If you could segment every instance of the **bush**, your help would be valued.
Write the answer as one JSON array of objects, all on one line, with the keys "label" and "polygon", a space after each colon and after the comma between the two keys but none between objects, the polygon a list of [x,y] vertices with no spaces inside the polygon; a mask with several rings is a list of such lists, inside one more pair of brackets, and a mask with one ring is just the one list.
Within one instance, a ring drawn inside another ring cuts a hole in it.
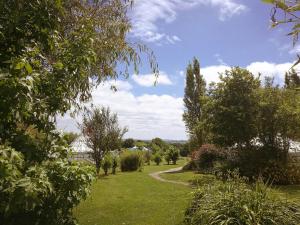
[{"label": "bush", "polygon": [[156,153],[153,157],[153,161],[157,164],[155,165],[159,165],[161,163],[162,159],[161,155],[158,153]]},{"label": "bush", "polygon": [[113,155],[112,158],[112,174],[116,174],[116,170],[119,165],[119,157],[115,155]]},{"label": "bush", "polygon": [[104,171],[106,176],[107,174],[108,176],[108,171],[112,166],[112,157],[110,153],[107,153],[104,157],[102,163],[102,168]]},{"label": "bush", "polygon": [[179,157],[179,151],[176,147],[172,146],[170,146],[166,152],[165,155],[165,159],[168,164],[169,164],[171,160],[174,163],[172,164],[176,164],[176,163]]},{"label": "bush", "polygon": [[120,159],[121,170],[122,172],[127,171],[134,171],[141,170],[143,165],[143,156],[142,152],[138,151],[125,151],[121,154]]},{"label": "bush", "polygon": [[296,184],[300,184],[300,165],[298,164],[291,163],[289,164],[285,164],[274,161],[269,161],[266,165],[261,174],[262,177],[266,180],[270,180],[275,184],[281,185]]},{"label": "bush", "polygon": [[232,225],[254,225],[258,224],[265,225],[277,225],[281,224],[288,225],[299,225],[300,217],[300,209],[298,205],[276,198],[270,194],[270,189],[266,185],[259,181],[254,185],[251,186],[246,184],[246,180],[241,178],[234,173],[233,176],[228,176],[227,182],[216,182],[213,186],[207,185],[196,191],[193,199],[185,214],[184,225],[191,225],[225,224]]},{"label": "bush", "polygon": [[150,163],[152,155],[151,151],[147,150],[148,151],[144,151],[144,158],[145,164],[146,162],[149,166],[150,164]]},{"label": "bush", "polygon": [[192,161],[193,161],[196,166],[197,169],[203,172],[210,172],[214,171],[214,167],[217,161],[223,161],[227,158],[227,154],[224,149],[218,148],[214,145],[210,144],[206,144],[201,146],[199,150],[193,152],[191,156]]},{"label": "bush", "polygon": [[66,159],[48,160],[38,164],[26,164],[23,154],[9,147],[0,145],[0,218],[1,224],[17,225],[40,224],[48,225],[57,224],[66,224],[70,225],[75,223],[72,213],[72,208],[79,204],[81,200],[86,198],[88,193],[88,188],[91,184],[95,176],[95,171],[93,167],[88,166],[75,162],[70,162]]}]

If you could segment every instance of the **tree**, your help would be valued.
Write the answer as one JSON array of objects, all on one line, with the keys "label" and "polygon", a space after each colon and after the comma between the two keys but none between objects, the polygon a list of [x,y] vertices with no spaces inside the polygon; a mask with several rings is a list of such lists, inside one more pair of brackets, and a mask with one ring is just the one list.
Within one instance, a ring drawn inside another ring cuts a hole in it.
[{"label": "tree", "polygon": [[[0,174],[0,182],[5,181],[6,189],[1,185],[0,221],[5,224],[17,225],[32,224],[75,224],[71,209],[87,196],[88,189],[94,175],[90,167],[68,160],[68,149],[56,129],[55,122],[57,115],[63,114],[71,109],[75,111],[80,109],[80,103],[88,101],[91,97],[92,88],[104,81],[111,78],[115,79],[122,74],[128,75],[128,69],[131,64],[136,72],[140,61],[139,52],[145,52],[149,56],[151,69],[156,73],[158,68],[153,55],[145,46],[128,43],[127,35],[131,27],[127,14],[128,5],[127,1],[117,0],[99,1],[63,0],[58,1],[38,0],[27,1],[23,0],[13,0],[9,1],[0,1],[0,53],[0,162],[6,161],[7,168],[13,169],[8,173]],[[10,160],[11,155],[18,155],[21,159],[19,165],[14,167],[14,162]],[[126,67],[120,71],[119,62]]]},{"label": "tree", "polygon": [[172,161],[174,165],[175,165],[179,157],[179,150],[174,146],[170,146],[166,152],[165,155],[165,159],[169,166],[170,161]]},{"label": "tree", "polygon": [[64,132],[63,135],[63,139],[68,143],[66,144],[71,145],[79,136],[79,134],[71,132]]},{"label": "tree", "polygon": [[119,125],[117,114],[112,114],[109,108],[102,107],[100,108],[92,108],[91,110],[87,110],[84,114],[82,124],[80,125],[82,133],[85,139],[87,146],[92,149],[92,156],[95,162],[96,169],[98,174],[100,169],[102,160],[106,153],[116,149],[120,149],[123,135],[127,132],[127,128],[121,128]]},{"label": "tree", "polygon": [[[198,60],[194,57],[193,63],[188,65],[186,72],[186,85],[185,89],[184,100],[185,110],[183,115],[183,119],[186,125],[186,128],[191,138],[195,139],[197,140],[197,144],[202,145],[205,140],[204,130],[202,126],[203,118],[203,108],[206,91],[206,85],[205,81],[200,73],[200,65]],[[197,125],[199,129],[195,130]]]},{"label": "tree", "polygon": [[108,171],[112,166],[112,155],[111,157],[110,153],[106,153],[103,159],[103,161],[101,165],[104,171],[105,175],[108,175]]},{"label": "tree", "polygon": [[112,158],[112,174],[116,174],[116,170],[119,165],[119,157],[115,155],[113,155]]},{"label": "tree", "polygon": [[156,153],[155,155],[154,153],[153,160],[156,164],[157,165],[159,165],[161,163],[162,159],[160,154],[158,153]]},{"label": "tree", "polygon": [[252,139],[257,137],[256,119],[258,111],[258,98],[257,91],[259,90],[260,84],[259,78],[255,78],[252,73],[247,70],[236,67],[228,70],[220,77],[221,81],[214,88],[212,92],[209,114],[210,112],[209,125],[213,134],[213,141],[223,147],[231,147],[235,145],[239,147],[245,146],[249,146]]},{"label": "tree", "polygon": [[160,150],[165,151],[168,146],[168,144],[160,138],[156,137],[157,138],[152,139],[150,145],[155,146],[155,145],[159,147]]},{"label": "tree", "polygon": [[292,70],[286,73],[285,76],[285,85],[284,87],[288,89],[299,89],[300,87],[300,77],[294,69],[292,69]]},{"label": "tree", "polygon": [[122,144],[122,147],[125,148],[130,148],[134,147],[134,142],[135,144],[134,139],[130,138],[126,139],[125,139]]}]

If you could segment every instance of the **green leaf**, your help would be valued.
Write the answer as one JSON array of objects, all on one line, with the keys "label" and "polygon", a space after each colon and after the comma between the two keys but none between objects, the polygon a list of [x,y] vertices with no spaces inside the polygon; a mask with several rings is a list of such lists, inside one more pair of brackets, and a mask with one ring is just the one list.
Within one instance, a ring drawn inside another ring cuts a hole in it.
[{"label": "green leaf", "polygon": [[275,2],[275,0],[262,0],[262,2],[269,4],[274,4]]},{"label": "green leaf", "polygon": [[30,74],[31,74],[33,70],[30,64],[28,63],[26,63],[25,66],[26,71]]},{"label": "green leaf", "polygon": [[17,65],[15,67],[15,69],[19,70],[23,68],[25,64],[23,63],[25,62],[21,62],[17,63]]},{"label": "green leaf", "polygon": [[64,65],[60,62],[58,62],[53,65],[54,67],[55,68],[59,70],[63,69]]}]

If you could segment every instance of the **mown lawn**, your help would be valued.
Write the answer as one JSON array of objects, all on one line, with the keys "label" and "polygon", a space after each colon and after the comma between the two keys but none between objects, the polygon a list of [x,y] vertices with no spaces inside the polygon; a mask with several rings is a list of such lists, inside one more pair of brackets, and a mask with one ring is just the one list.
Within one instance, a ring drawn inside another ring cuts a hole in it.
[{"label": "mown lawn", "polygon": [[85,225],[174,225],[178,224],[183,220],[184,211],[187,206],[189,198],[191,198],[190,192],[193,190],[188,187],[181,185],[160,182],[147,175],[152,172],[170,169],[185,164],[186,160],[182,159],[175,165],[145,166],[143,172],[136,172],[120,173],[101,178],[93,184],[91,195],[87,200],[82,202],[74,211],[74,215],[78,219],[80,224]]}]

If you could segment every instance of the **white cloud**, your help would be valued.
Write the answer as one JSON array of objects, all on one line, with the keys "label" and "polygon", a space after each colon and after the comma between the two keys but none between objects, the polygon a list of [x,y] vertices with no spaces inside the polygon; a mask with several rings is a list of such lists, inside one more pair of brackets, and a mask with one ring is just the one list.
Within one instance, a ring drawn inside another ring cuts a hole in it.
[{"label": "white cloud", "polygon": [[[254,62],[245,67],[256,76],[258,76],[260,72],[261,76],[261,80],[264,80],[264,77],[269,76],[274,77],[274,82],[277,84],[282,85],[284,81],[284,77],[286,72],[291,68],[293,63],[288,63],[290,62],[285,63],[277,64],[269,62]],[[224,73],[225,71],[230,69],[230,66],[222,65],[215,65],[211,66],[205,67],[201,69],[201,73],[204,77],[207,83],[208,84],[212,82],[218,82],[219,80],[219,73]]]},{"label": "white cloud", "polygon": [[165,73],[161,71],[158,77],[157,77],[153,74],[137,75],[133,75],[132,78],[135,82],[141,86],[150,87],[155,85],[155,83],[158,85],[171,85],[173,84],[168,75]]},{"label": "white cloud", "polygon": [[296,55],[294,54],[299,54],[300,52],[300,44],[295,45],[292,49],[289,50],[289,54]]},{"label": "white cloud", "polygon": [[219,20],[224,21],[232,16],[240,14],[248,8],[245,5],[237,3],[236,0],[150,0],[136,0],[131,15],[133,26],[132,32],[134,36],[139,38],[144,41],[149,42],[168,43],[173,44],[178,41],[180,41],[179,37],[175,35],[169,35],[158,29],[157,22],[162,21],[166,23],[171,23],[176,19],[178,11],[181,10],[187,10],[201,5],[206,6],[210,6],[219,9]]},{"label": "white cloud", "polygon": [[[168,95],[154,95],[144,94],[140,96],[136,96],[127,88],[131,85],[125,81],[119,81],[117,85],[118,91],[114,93],[110,88],[110,84],[105,84],[98,87],[93,93],[93,105],[109,106],[113,112],[118,113],[119,121],[122,126],[128,126],[129,132],[125,135],[128,137],[133,137],[139,139],[151,139],[155,137],[159,137],[167,139],[186,139],[185,128],[182,118],[183,110],[183,102],[182,98],[178,98]],[[76,122],[82,120],[78,116],[76,120],[67,115],[58,119],[58,128],[61,129],[71,131],[77,131]]]}]

